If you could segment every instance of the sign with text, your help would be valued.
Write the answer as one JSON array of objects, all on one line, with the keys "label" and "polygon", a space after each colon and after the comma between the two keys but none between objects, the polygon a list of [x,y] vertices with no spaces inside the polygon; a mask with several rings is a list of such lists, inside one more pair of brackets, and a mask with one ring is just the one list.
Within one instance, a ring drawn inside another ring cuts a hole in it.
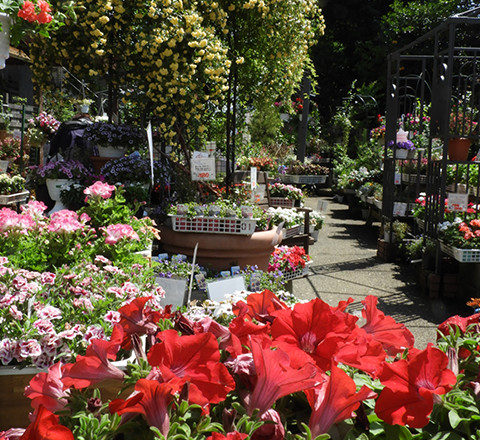
[{"label": "sign with text", "polygon": [[399,173],[395,173],[394,178],[394,184],[396,185],[400,185],[401,183],[401,174]]},{"label": "sign with text", "polygon": [[393,206],[393,216],[396,217],[404,217],[406,213],[407,205],[407,203],[401,202],[395,202]]},{"label": "sign with text", "polygon": [[464,193],[448,193],[447,195],[448,199],[448,203],[447,208],[451,211],[462,212],[466,212],[468,207],[468,194]]},{"label": "sign with text", "polygon": [[192,158],[191,163],[191,176],[193,181],[208,181],[215,180],[216,177],[215,172],[215,158],[211,157],[205,158]]}]

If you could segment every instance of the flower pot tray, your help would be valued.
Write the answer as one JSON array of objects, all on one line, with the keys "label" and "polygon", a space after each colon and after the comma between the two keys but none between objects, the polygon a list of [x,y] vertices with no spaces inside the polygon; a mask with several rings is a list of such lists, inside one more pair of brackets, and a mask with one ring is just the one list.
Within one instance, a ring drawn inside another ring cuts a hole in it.
[{"label": "flower pot tray", "polygon": [[312,261],[307,261],[304,268],[300,268],[294,271],[283,272],[283,277],[284,281],[287,281],[303,277],[307,275],[308,275],[310,265],[314,262]]},{"label": "flower pot tray", "polygon": [[0,195],[0,205],[10,205],[21,202],[25,202],[28,198],[30,194],[29,190],[23,192],[6,195]]},{"label": "flower pot tray", "polygon": [[281,180],[285,183],[304,184],[321,184],[326,183],[328,175],[290,175],[286,174],[281,176]]},{"label": "flower pot tray", "polygon": [[188,218],[184,216],[171,215],[172,225],[173,231],[180,232],[212,233],[225,234],[252,235],[255,231],[257,219],[245,218],[240,219],[236,218],[208,217],[200,217]]},{"label": "flower pot tray", "polygon": [[270,204],[268,204],[272,207],[276,207],[293,208],[295,204],[295,200],[286,198],[276,197],[270,197]]},{"label": "flower pot tray", "polygon": [[440,241],[440,247],[441,251],[448,255],[452,257],[456,260],[462,263],[480,263],[480,249],[463,249],[457,248],[447,245]]}]

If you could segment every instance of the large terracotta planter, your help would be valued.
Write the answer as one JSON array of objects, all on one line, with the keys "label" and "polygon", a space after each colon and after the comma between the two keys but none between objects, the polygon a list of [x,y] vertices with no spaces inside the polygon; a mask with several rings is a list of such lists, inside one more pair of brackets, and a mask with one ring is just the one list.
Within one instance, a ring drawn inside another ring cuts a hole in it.
[{"label": "large terracotta planter", "polygon": [[450,138],[448,144],[448,154],[449,160],[456,161],[466,161],[468,158],[469,150],[472,142],[471,139],[465,138]]},{"label": "large terracotta planter", "polygon": [[29,423],[28,414],[33,410],[30,405],[30,400],[23,395],[25,388],[36,373],[43,370],[34,368],[16,369],[9,367],[0,367],[0,389],[2,390],[0,394],[0,431],[7,430],[12,427],[25,428]]},{"label": "large terracotta planter", "polygon": [[216,270],[229,270],[232,265],[237,265],[242,268],[248,265],[257,265],[260,270],[267,271],[269,259],[275,246],[281,243],[283,235],[275,229],[267,231],[257,232],[247,236],[224,234],[219,234],[176,232],[169,228],[161,225],[160,230],[161,242],[165,251],[171,254],[183,254],[189,256],[193,256],[195,246],[198,242],[197,263]]}]

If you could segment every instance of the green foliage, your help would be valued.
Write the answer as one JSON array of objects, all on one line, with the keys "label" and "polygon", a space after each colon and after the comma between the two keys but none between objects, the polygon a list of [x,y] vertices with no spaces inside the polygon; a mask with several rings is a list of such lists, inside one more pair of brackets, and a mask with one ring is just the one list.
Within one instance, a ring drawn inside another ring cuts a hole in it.
[{"label": "green foliage", "polygon": [[249,129],[251,136],[252,143],[264,146],[274,145],[278,138],[278,135],[283,124],[280,118],[280,113],[277,107],[275,107],[272,103],[264,102],[260,102],[253,114]]},{"label": "green foliage", "polygon": [[[435,0],[429,0],[425,1],[421,0],[405,2],[401,0],[395,0],[391,6],[391,11],[382,18],[382,27],[386,42],[390,47],[390,49],[400,48],[413,41],[441,23],[452,14],[467,10],[473,6],[471,3],[460,0],[444,0],[440,2]],[[425,50],[431,51],[432,47],[424,47]]]}]

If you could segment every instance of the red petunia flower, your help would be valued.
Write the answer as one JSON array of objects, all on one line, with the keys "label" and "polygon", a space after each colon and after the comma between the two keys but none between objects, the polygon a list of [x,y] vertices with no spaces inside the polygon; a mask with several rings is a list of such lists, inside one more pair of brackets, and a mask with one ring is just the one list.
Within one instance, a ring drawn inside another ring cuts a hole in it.
[{"label": "red petunia flower", "polygon": [[405,348],[412,348],[414,344],[414,335],[406,328],[404,324],[397,323],[392,317],[386,315],[377,309],[378,298],[369,294],[362,303],[364,307],[362,311],[362,315],[366,320],[366,324],[361,328],[373,336],[373,338],[382,344],[388,355],[393,356],[404,351]]},{"label": "red petunia flower", "polygon": [[380,376],[380,380],[385,387],[382,391],[377,401],[375,410],[378,417],[390,424],[408,425],[412,428],[423,428],[429,421],[429,416],[433,408],[433,394],[439,395],[447,393],[456,382],[456,376],[451,370],[447,369],[448,359],[445,353],[429,344],[425,350],[411,350],[407,358],[391,363],[386,363]]},{"label": "red petunia flower", "polygon": [[74,364],[65,364],[62,369],[63,373],[62,382],[68,387],[73,386],[78,389],[82,389],[106,379],[123,380],[125,373],[117,367],[113,365],[110,361],[115,360],[124,336],[123,327],[116,325],[113,330],[110,340],[92,339],[91,344],[87,347],[86,356],[78,355]]},{"label": "red petunia flower", "polygon": [[59,416],[54,414],[44,407],[40,405],[35,421],[30,424],[24,433],[20,438],[20,440],[75,440],[72,431],[65,426],[59,424]]},{"label": "red petunia flower", "polygon": [[295,305],[293,310],[288,309],[275,312],[275,319],[273,323],[271,332],[275,344],[287,350],[286,343],[292,349],[297,348],[304,352],[308,357],[304,357],[302,362],[309,358],[314,360],[319,368],[323,371],[329,370],[332,364],[334,355],[342,344],[347,340],[356,326],[357,318],[329,305],[320,299],[316,299],[304,304],[299,303]]},{"label": "red petunia flower", "polygon": [[110,402],[109,407],[110,412],[119,414],[119,415],[136,413],[144,415],[149,425],[157,427],[164,436],[167,436],[170,425],[168,406],[172,399],[172,394],[180,389],[172,383],[161,383],[155,380],[139,379],[135,385],[135,392],[128,400],[116,399]]},{"label": "red petunia flower", "polygon": [[217,341],[212,333],[203,333],[186,336],[179,336],[175,330],[166,330],[158,334],[157,338],[161,341],[152,347],[147,356],[149,363],[157,369],[159,381],[167,382],[175,378],[180,378],[184,383],[190,383],[190,401],[205,406],[205,402],[216,403],[223,401],[228,393],[235,388],[235,382],[225,366],[220,361],[220,353]]},{"label": "red petunia flower", "polygon": [[376,397],[377,394],[364,385],[357,393],[355,381],[347,375],[344,371],[333,365],[330,376],[325,376],[325,381],[315,388],[304,390],[312,410],[309,423],[309,427],[314,438],[323,433],[327,433],[334,424],[353,416],[353,412],[357,409],[362,401],[366,399],[371,399]]},{"label": "red petunia flower", "polygon": [[304,364],[301,368],[292,367],[290,360],[290,356],[284,351],[279,349],[264,348],[258,340],[251,338],[250,343],[257,379],[253,392],[248,396],[247,403],[247,413],[251,415],[255,409],[258,409],[260,415],[271,408],[277,399],[286,395],[312,387],[318,382],[316,378],[318,371],[313,363]]}]

